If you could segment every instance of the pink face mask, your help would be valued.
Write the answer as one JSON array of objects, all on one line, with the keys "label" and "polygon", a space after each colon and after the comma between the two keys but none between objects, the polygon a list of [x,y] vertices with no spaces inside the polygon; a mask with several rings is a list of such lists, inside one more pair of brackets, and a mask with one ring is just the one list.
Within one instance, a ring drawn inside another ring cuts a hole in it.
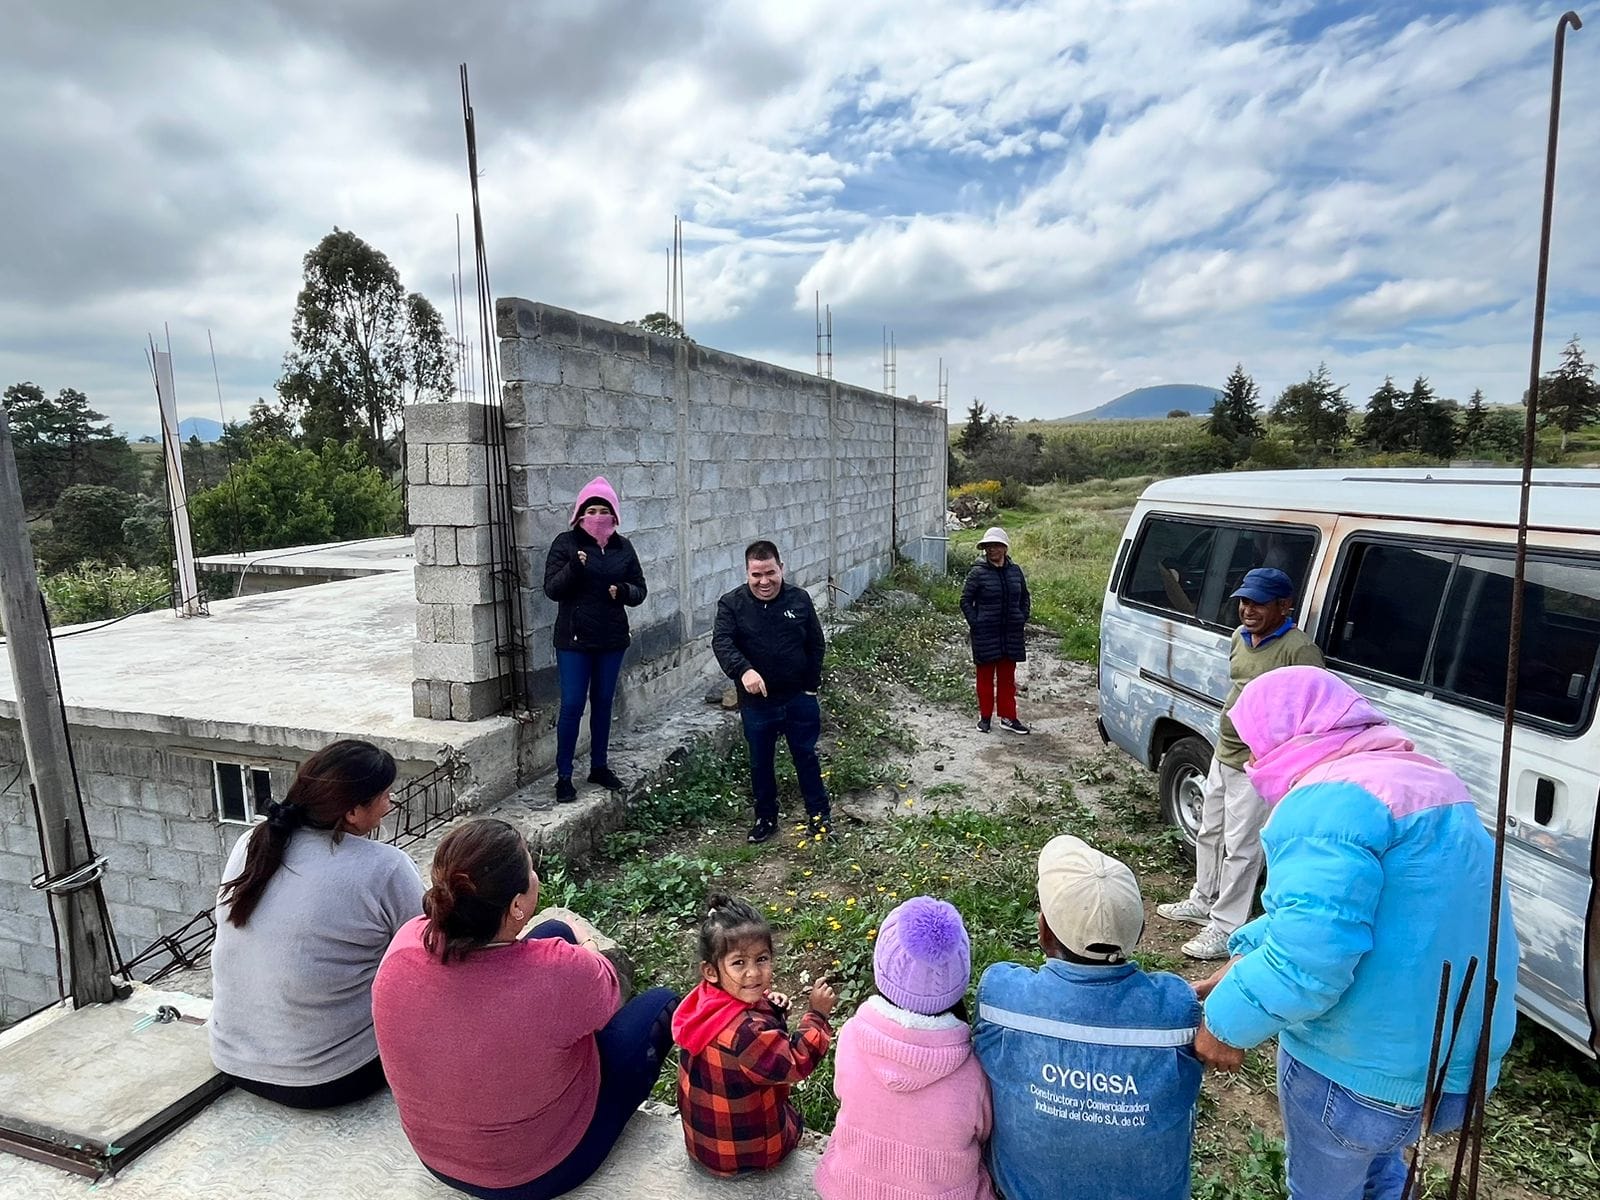
[{"label": "pink face mask", "polygon": [[578,523],[603,549],[616,527],[615,517],[609,514],[583,515]]}]

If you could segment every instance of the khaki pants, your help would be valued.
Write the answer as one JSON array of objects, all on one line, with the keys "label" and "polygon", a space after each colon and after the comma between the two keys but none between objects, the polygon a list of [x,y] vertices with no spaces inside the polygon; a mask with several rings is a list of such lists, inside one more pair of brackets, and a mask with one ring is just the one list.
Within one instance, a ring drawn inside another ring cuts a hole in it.
[{"label": "khaki pants", "polygon": [[1211,924],[1229,934],[1248,921],[1264,860],[1260,834],[1269,812],[1243,771],[1225,765],[1214,759],[1204,785],[1201,824],[1197,834],[1196,882],[1190,896],[1198,903],[1209,907]]}]

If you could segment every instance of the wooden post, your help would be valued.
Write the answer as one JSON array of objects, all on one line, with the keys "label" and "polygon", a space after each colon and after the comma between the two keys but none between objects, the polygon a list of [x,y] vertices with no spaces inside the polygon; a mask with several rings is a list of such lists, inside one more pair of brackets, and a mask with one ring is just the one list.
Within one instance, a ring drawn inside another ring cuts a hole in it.
[{"label": "wooden post", "polygon": [[[63,717],[7,416],[0,405],[0,606],[27,763],[32,780],[47,877],[57,877],[90,864],[88,837],[80,819]],[[68,894],[49,897],[59,934],[68,992],[75,1006],[115,999],[107,924],[102,914],[97,882]]]}]

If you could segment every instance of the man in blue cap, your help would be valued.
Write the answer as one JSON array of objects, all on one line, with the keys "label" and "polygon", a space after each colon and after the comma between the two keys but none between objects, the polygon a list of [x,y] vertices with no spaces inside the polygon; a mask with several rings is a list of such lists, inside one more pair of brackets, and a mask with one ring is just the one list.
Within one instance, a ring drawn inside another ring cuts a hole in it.
[{"label": "man in blue cap", "polygon": [[1204,786],[1201,823],[1197,833],[1196,882],[1187,899],[1156,906],[1160,917],[1202,926],[1201,932],[1181,947],[1186,956],[1202,960],[1227,958],[1229,936],[1249,919],[1264,859],[1260,835],[1268,810],[1243,771],[1250,754],[1227,715],[1248,682],[1277,668],[1290,665],[1325,666],[1319,647],[1293,622],[1294,583],[1284,571],[1269,566],[1249,570],[1232,596],[1239,601],[1240,628],[1233,633],[1230,651],[1230,689],[1224,704],[1212,765]]}]

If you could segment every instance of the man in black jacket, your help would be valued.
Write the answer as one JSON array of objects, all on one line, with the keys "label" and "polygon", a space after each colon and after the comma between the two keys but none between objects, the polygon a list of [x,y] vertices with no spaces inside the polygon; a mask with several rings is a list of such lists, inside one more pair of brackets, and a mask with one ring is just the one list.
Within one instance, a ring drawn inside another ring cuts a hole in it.
[{"label": "man in black jacket", "polygon": [[762,844],[776,834],[778,816],[775,753],[779,735],[787,739],[808,815],[808,831],[816,836],[826,832],[830,817],[829,800],[815,748],[822,728],[818,697],[825,645],[822,627],[808,592],[784,582],[780,553],[771,541],[759,540],[746,548],[747,582],[722,596],[718,603],[712,642],[718,664],[737,686],[744,734],[749,747],[756,820],[747,840]]}]

